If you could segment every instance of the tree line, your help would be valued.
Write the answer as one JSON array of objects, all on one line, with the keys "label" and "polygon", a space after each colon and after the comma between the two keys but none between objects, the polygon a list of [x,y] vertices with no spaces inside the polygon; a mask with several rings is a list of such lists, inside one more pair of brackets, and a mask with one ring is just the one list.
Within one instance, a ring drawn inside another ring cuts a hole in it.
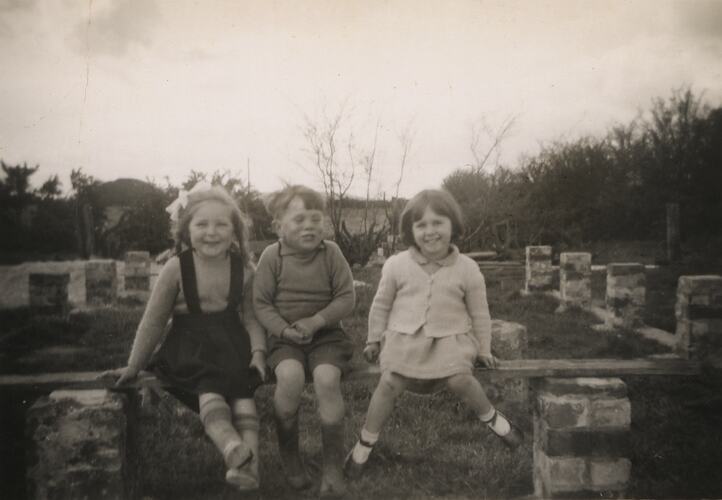
[{"label": "tree line", "polygon": [[[589,137],[548,143],[538,154],[522,159],[515,169],[498,163],[499,148],[514,119],[507,120],[491,139],[488,149],[481,148],[479,129],[472,130],[473,165],[456,170],[444,179],[442,187],[451,192],[462,205],[468,228],[462,250],[507,249],[535,243],[567,247],[603,240],[665,240],[665,204],[679,203],[683,240],[722,249],[722,107],[711,108],[689,89],[679,89],[666,98],[654,99],[650,108],[629,123],[613,125],[603,137]],[[189,189],[201,179],[226,186],[253,221],[252,238],[262,240],[274,238],[270,218],[264,209],[261,195],[238,175],[221,169],[211,173],[192,171],[180,186],[148,180],[149,188],[133,200],[111,228],[107,223],[107,197],[102,183],[78,169],[71,171],[71,194],[62,197],[58,176],[52,176],[34,190],[29,180],[40,168],[0,163],[5,178],[0,180],[0,258],[5,262],[42,258],[68,258],[95,255],[117,258],[129,250],[148,250],[155,253],[171,247],[169,220],[164,208],[177,196],[179,189]],[[351,263],[365,264],[380,244],[395,243],[396,223],[403,201],[398,195],[405,169],[410,169],[413,132],[409,127],[398,136],[401,152],[398,175],[390,200],[376,196],[369,190],[374,177],[379,125],[378,120],[367,148],[360,147],[358,137],[351,132],[345,148],[339,143],[344,118],[343,109],[336,115],[318,120],[304,117],[307,161],[317,173],[327,197],[333,235]],[[349,209],[364,210],[361,233],[348,231],[344,222]],[[346,195],[357,172],[367,194],[362,200]],[[378,226],[372,213],[379,210],[386,213],[386,223]],[[348,158],[343,164],[337,153],[346,149]]]},{"label": "tree line", "polygon": [[689,89],[673,91],[670,98],[653,100],[651,107],[629,123],[615,125],[602,137],[585,137],[569,141],[559,141],[545,146],[537,155],[524,159],[515,170],[501,166],[492,171],[472,167],[457,170],[443,180],[443,186],[460,201],[470,228],[465,245],[481,249],[511,243],[515,245],[546,244],[565,246],[578,246],[589,242],[611,240],[664,240],[666,228],[665,212],[667,203],[678,203],[680,207],[682,238],[693,244],[722,246],[722,107],[711,109]]}]

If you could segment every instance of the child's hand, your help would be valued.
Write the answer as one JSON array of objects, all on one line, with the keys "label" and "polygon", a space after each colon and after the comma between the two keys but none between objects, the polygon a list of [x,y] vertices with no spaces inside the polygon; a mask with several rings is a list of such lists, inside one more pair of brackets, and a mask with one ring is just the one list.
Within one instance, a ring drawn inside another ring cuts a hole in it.
[{"label": "child's hand", "polygon": [[379,354],[380,350],[380,342],[373,342],[368,344],[367,344],[363,351],[363,354],[367,362],[371,363],[375,362]]},{"label": "child's hand", "polygon": [[267,378],[266,364],[266,360],[265,351],[257,350],[253,352],[251,361],[249,366],[257,370],[262,380],[265,382]]},{"label": "child's hand", "polygon": [[314,316],[306,318],[301,319],[293,323],[293,327],[303,335],[312,338],[317,331],[323,327],[325,323],[321,317],[315,314]]},{"label": "child's hand", "polygon": [[286,339],[297,344],[305,345],[311,342],[314,336],[306,334],[299,331],[293,326],[289,326],[283,330],[281,338]]},{"label": "child's hand", "polygon": [[113,373],[113,374],[118,376],[115,385],[117,387],[133,381],[138,377],[139,370],[127,366],[117,370],[106,372],[104,373],[109,374]]},{"label": "child's hand", "polygon": [[497,366],[497,361],[495,357],[491,354],[487,355],[483,355],[479,354],[477,358],[477,365],[489,369],[495,369]]}]

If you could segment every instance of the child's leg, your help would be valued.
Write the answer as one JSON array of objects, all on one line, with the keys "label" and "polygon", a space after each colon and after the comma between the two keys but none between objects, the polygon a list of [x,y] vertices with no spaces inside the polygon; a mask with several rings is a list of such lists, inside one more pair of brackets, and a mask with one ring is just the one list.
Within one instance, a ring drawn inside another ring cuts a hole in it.
[{"label": "child's leg", "polygon": [[204,393],[199,396],[199,413],[206,433],[221,453],[228,468],[238,468],[251,458],[251,452],[232,425],[230,407],[222,395],[215,393]]},{"label": "child's leg", "polygon": [[323,468],[320,491],[321,497],[339,497],[344,495],[346,490],[342,467],[344,451],[344,423],[345,407],[341,390],[340,381],[342,372],[339,368],[330,364],[319,364],[313,371],[314,387],[318,402],[322,434]]},{"label": "child's leg", "polygon": [[508,419],[494,408],[478,380],[471,374],[458,374],[452,376],[447,379],[447,386],[451,392],[455,394],[477,414],[480,420],[488,425],[491,430],[503,440],[505,444],[511,448],[518,446],[521,442],[523,438],[519,430],[512,426]]},{"label": "child's leg", "polygon": [[243,490],[250,490],[257,489],[259,485],[259,441],[258,437],[259,427],[259,422],[255,402],[252,398],[246,399],[238,399],[234,400],[231,407],[233,425],[245,443],[251,450],[253,454],[252,460],[245,466],[240,469],[230,469],[226,475],[227,480]]},{"label": "child's leg", "polygon": [[298,410],[301,396],[305,382],[305,373],[303,365],[295,359],[285,359],[276,366],[275,371],[277,382],[274,397],[275,420],[279,446],[279,453],[284,471],[291,486],[297,489],[302,489],[310,486],[310,479],[301,459],[299,449]]},{"label": "child's leg", "polygon": [[360,437],[346,461],[346,473],[352,477],[358,477],[362,472],[363,466],[367,461],[373,446],[376,442],[383,427],[393,410],[396,399],[406,390],[409,382],[407,378],[389,371],[382,374],[378,384],[372,396],[367,413],[364,426],[361,431]]}]

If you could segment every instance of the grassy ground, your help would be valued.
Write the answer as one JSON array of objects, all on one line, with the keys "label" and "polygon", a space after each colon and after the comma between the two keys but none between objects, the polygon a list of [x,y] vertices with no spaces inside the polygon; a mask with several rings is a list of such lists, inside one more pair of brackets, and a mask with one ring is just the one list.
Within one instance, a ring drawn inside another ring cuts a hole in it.
[{"label": "grassy ground", "polygon": [[[366,477],[350,484],[349,498],[519,497],[533,493],[531,439],[515,452],[508,452],[492,434],[478,425],[450,395],[444,392],[431,397],[403,395],[370,461]],[[632,450],[633,476],[628,494],[633,497],[678,498],[722,498],[722,481],[718,473],[722,464],[722,425],[719,389],[722,385],[719,374],[708,374],[703,378],[639,377],[627,379],[633,414]],[[32,317],[25,310],[0,314],[3,327],[0,337],[0,368],[4,373],[69,370],[96,370],[123,365],[141,312],[137,307],[75,314],[68,318]],[[136,431],[140,441],[140,466],[143,494],[155,498],[224,498],[222,461],[205,436],[196,416],[169,398],[165,398],[162,403],[142,413]],[[491,316],[527,325],[530,345],[525,357],[552,358],[589,357],[636,357],[665,352],[662,348],[629,332],[600,333],[590,328],[597,320],[580,310],[555,315],[556,301],[547,297],[523,297],[490,289]],[[261,434],[262,498],[299,498],[280,478],[271,414],[272,387],[262,387],[256,395],[262,422]],[[320,462],[320,433],[312,388],[307,388],[301,410],[302,446],[314,478],[318,481]],[[374,384],[360,382],[344,384],[347,413],[346,447],[350,448],[363,419]],[[359,291],[356,313],[344,324],[360,351],[365,339],[367,309],[378,280],[378,269],[363,269],[355,277],[371,284],[371,288]],[[531,405],[502,407],[531,438]],[[54,345],[78,348],[64,357],[29,355],[34,348]],[[677,282],[668,277],[653,282],[667,289],[650,293],[666,298]],[[662,311],[669,306],[661,300],[652,303]],[[314,497],[316,489],[311,489],[304,497]]]}]

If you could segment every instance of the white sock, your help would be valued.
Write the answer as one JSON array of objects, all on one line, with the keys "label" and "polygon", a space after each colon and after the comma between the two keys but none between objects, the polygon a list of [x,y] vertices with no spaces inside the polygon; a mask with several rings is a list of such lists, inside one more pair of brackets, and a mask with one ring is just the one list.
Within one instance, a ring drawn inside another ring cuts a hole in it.
[{"label": "white sock", "polygon": [[353,450],[352,455],[354,462],[361,464],[365,463],[368,459],[373,445],[378,441],[379,433],[372,433],[363,428],[362,427],[360,439],[356,444]]},{"label": "white sock", "polygon": [[498,413],[495,421],[492,426],[491,421],[496,411],[493,407],[488,411],[489,412],[479,415],[479,418],[497,433],[498,435],[503,436],[509,433],[511,429],[510,423],[502,414]]}]

